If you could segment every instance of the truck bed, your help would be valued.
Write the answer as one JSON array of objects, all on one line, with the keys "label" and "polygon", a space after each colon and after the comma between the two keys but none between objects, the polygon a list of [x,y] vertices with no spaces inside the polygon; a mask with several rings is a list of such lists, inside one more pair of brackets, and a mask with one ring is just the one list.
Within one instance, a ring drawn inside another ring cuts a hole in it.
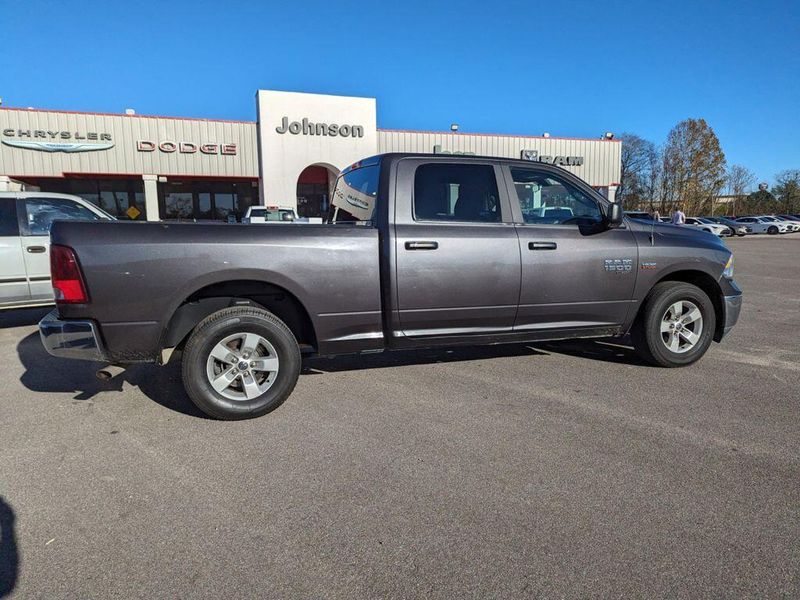
[{"label": "truck bed", "polygon": [[89,303],[59,307],[61,318],[91,318],[98,323],[110,362],[157,361],[160,343],[177,308],[204,289],[229,282],[270,283],[295,299],[306,309],[315,329],[315,347],[320,353],[348,352],[350,346],[359,349],[383,347],[378,230],[371,228],[335,225],[248,225],[185,223],[77,222],[55,222],[51,232],[52,243],[74,248],[88,289]]}]

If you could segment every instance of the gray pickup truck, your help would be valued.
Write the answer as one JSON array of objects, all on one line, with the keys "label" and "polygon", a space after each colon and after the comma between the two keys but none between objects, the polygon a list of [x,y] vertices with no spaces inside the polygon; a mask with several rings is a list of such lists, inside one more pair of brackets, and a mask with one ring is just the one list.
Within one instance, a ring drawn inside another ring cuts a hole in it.
[{"label": "gray pickup truck", "polygon": [[510,159],[412,154],[389,154],[365,159],[344,170],[335,184],[328,221],[320,225],[277,224],[273,226],[110,222],[56,222],[52,228],[51,272],[58,307],[39,324],[42,341],[51,355],[123,365],[136,362],[164,363],[180,355],[185,390],[200,409],[215,418],[232,419],[255,417],[275,409],[290,395],[298,378],[303,352],[327,355],[462,344],[485,344],[630,335],[644,360],[663,367],[685,366],[699,359],[714,341],[720,341],[737,322],[742,296],[733,279],[733,255],[719,238],[700,230],[626,218],[618,204],[610,203],[573,174],[554,166]]}]

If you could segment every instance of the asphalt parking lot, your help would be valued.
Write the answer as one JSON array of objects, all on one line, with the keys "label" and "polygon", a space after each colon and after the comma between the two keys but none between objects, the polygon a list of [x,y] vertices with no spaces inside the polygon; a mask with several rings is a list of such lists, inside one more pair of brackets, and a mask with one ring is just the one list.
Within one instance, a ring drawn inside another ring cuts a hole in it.
[{"label": "asphalt parking lot", "polygon": [[0,312],[0,592],[20,597],[311,597],[318,598],[591,597],[798,597],[800,581],[800,235],[732,239],[738,281],[746,295],[740,322],[731,336],[693,367],[667,371],[642,365],[625,344],[589,341],[474,348],[308,360],[294,395],[278,411],[257,420],[229,423],[204,419],[183,393],[177,367],[136,366],[107,385],[94,379],[96,365],[50,358],[40,346],[35,324],[47,310]]}]

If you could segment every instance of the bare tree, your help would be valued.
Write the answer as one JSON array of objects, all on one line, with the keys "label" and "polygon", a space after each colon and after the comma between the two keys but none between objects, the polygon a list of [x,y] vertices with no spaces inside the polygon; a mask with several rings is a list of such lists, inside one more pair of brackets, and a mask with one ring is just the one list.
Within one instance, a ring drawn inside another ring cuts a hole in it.
[{"label": "bare tree", "polygon": [[725,182],[726,160],[716,135],[704,119],[690,119],[679,122],[669,133],[663,153],[662,193],[664,202],[671,210],[677,204],[682,205],[687,213],[703,214],[710,207]]},{"label": "bare tree", "polygon": [[742,165],[731,165],[727,172],[726,181],[727,192],[733,197],[730,214],[737,215],[739,206],[744,198],[746,193],[751,189],[757,178],[754,173]]},{"label": "bare tree", "polygon": [[621,177],[620,186],[617,192],[617,197],[626,209],[643,209],[646,205],[653,209],[659,168],[658,153],[655,144],[634,134],[624,133],[619,136],[622,144],[621,153]]}]

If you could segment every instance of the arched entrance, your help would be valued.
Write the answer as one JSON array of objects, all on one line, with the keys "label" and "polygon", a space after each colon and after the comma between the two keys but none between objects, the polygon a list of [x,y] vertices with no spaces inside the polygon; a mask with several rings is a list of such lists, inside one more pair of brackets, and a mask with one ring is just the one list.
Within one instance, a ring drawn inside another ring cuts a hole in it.
[{"label": "arched entrance", "polygon": [[339,171],[331,165],[320,163],[306,167],[298,177],[297,188],[297,212],[299,217],[326,217],[330,203],[330,196],[334,183]]}]

